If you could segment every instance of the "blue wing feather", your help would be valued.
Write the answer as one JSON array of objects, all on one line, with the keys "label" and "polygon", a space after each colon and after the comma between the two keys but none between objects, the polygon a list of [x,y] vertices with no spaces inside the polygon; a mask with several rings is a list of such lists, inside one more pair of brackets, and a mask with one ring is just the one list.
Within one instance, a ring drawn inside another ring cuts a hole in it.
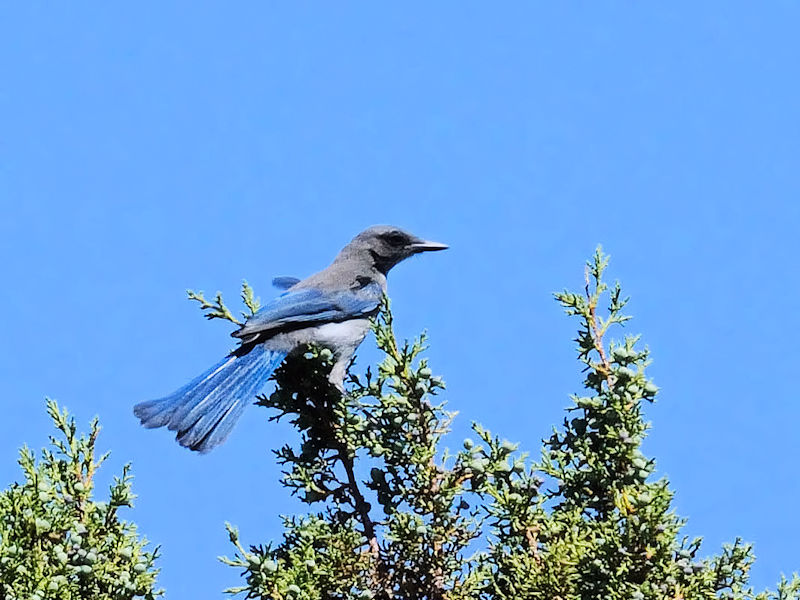
[{"label": "blue wing feather", "polygon": [[284,276],[282,277],[275,277],[272,281],[272,285],[278,289],[285,290],[291,287],[300,282],[299,278]]},{"label": "blue wing feather", "polygon": [[378,308],[383,292],[381,286],[374,282],[361,288],[350,290],[327,291],[314,288],[287,291],[262,307],[256,314],[249,318],[243,327],[232,335],[238,337],[246,337],[254,334],[279,328],[289,324],[340,321],[370,314]]}]

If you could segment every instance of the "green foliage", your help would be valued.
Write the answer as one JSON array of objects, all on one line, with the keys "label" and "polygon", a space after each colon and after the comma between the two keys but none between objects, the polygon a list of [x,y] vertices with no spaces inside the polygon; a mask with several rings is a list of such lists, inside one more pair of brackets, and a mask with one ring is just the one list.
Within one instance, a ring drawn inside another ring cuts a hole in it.
[{"label": "green foliage", "polygon": [[[187,295],[190,300],[197,301],[206,318],[210,320],[217,319],[226,320],[240,326],[244,323],[236,318],[223,301],[223,297],[221,292],[216,293],[214,302],[209,302],[204,296],[204,291],[196,292],[192,290],[187,290]],[[260,300],[256,297],[252,288],[245,280],[242,284],[241,298],[248,310],[240,312],[245,319],[254,314],[260,307]]]},{"label": "green foliage", "polygon": [[[800,578],[782,579],[776,592],[753,593],[747,579],[754,559],[752,548],[738,539],[710,557],[701,552],[701,541],[680,534],[685,522],[671,510],[673,495],[665,479],[654,479],[655,461],[642,453],[641,444],[648,431],[642,408],[656,399],[659,390],[647,375],[650,354],[635,335],[607,342],[608,330],[629,320],[619,284],[609,288],[602,278],[609,259],[598,250],[587,266],[582,291],[556,293],[556,301],[578,322],[577,353],[584,375],[582,392],[573,396],[564,421],[544,443],[540,459],[532,460],[516,445],[473,424],[474,435],[456,453],[441,449],[453,416],[437,398],[445,387],[424,358],[426,338],[398,343],[387,298],[372,326],[383,360],[360,376],[351,374],[344,395],[327,381],[335,358],[329,349],[306,348],[293,354],[275,373],[276,391],[257,402],[272,411],[271,420],[286,418],[299,433],[298,442],[273,451],[284,472],[280,483],[309,507],[309,515],[283,518],[284,534],[280,543],[244,547],[236,528],[227,525],[234,555],[220,560],[242,572],[243,583],[226,591],[249,598],[277,600],[800,600]],[[119,519],[118,509],[133,505],[127,465],[104,502],[92,501],[93,475],[105,456],[95,459],[96,419],[88,436],[77,436],[74,420],[48,400],[48,411],[61,435],[38,459],[26,447],[19,456],[25,480],[0,493],[0,600],[153,599],[163,593],[155,588],[157,549],[149,551],[133,525]],[[218,295],[212,304],[199,293],[189,293],[209,318],[241,323]],[[250,315],[260,304],[245,281],[241,295]]]},{"label": "green foliage", "polygon": [[[654,461],[642,455],[641,444],[649,426],[643,419],[642,403],[655,401],[658,389],[645,373],[649,362],[649,350],[638,346],[639,337],[628,335],[622,341],[606,344],[605,336],[611,326],[625,323],[630,318],[622,313],[627,302],[618,284],[610,290],[601,278],[609,260],[598,250],[585,271],[585,286],[582,294],[565,291],[555,295],[568,314],[579,319],[577,352],[584,369],[584,395],[576,395],[561,428],[545,441],[542,458],[534,467],[551,482],[538,507],[521,518],[509,512],[499,515],[504,526],[490,552],[494,578],[489,589],[491,598],[606,598],[610,599],[717,598],[754,598],[746,582],[753,559],[752,548],[738,539],[715,557],[700,557],[701,539],[689,540],[679,535],[684,522],[671,511],[672,494],[665,479],[653,480]],[[782,582],[778,598],[800,598],[800,580]],[[608,309],[602,312],[600,304],[607,297]],[[762,593],[757,598],[774,597]]]},{"label": "green foliage", "polygon": [[[334,358],[329,350],[310,348],[290,358],[276,373],[277,391],[258,402],[273,411],[272,419],[288,418],[300,435],[299,444],[278,449],[275,456],[284,469],[281,484],[311,507],[309,516],[284,519],[284,540],[274,545],[243,547],[237,530],[229,526],[235,557],[221,560],[242,570],[245,584],[227,591],[250,598],[311,600],[376,598],[385,600],[536,599],[717,599],[800,600],[800,579],[782,580],[778,592],[754,595],[747,583],[753,559],[752,547],[737,540],[712,557],[701,556],[701,539],[688,540],[679,533],[685,522],[670,509],[673,495],[665,479],[653,479],[655,462],[640,452],[649,425],[643,420],[642,405],[654,401],[659,390],[648,377],[649,351],[633,336],[606,343],[607,331],[631,318],[622,312],[627,302],[618,284],[609,289],[602,279],[608,260],[599,250],[587,266],[583,291],[556,293],[556,299],[578,323],[577,352],[584,371],[583,392],[574,396],[563,423],[544,444],[541,460],[532,461],[512,443],[495,437],[475,423],[476,440],[467,439],[458,453],[440,449],[453,417],[436,398],[444,386],[424,359],[425,337],[401,345],[395,337],[387,300],[372,328],[383,358],[374,373],[369,367],[363,377],[351,375],[344,396],[326,381]],[[229,314],[220,301],[219,313]]]},{"label": "green foliage", "polygon": [[[392,332],[388,305],[375,325],[376,339],[385,356],[374,377],[369,369],[363,381],[351,375],[351,393],[342,395],[326,380],[334,358],[329,350],[313,348],[290,359],[276,373],[277,389],[270,397],[261,397],[259,404],[276,410],[275,420],[287,416],[302,435],[298,449],[287,446],[275,452],[278,460],[285,468],[282,483],[306,503],[324,508],[307,519],[288,521],[289,533],[281,545],[245,551],[237,542],[237,557],[227,562],[245,568],[248,586],[230,591],[248,591],[248,597],[345,598],[386,597],[394,593],[406,599],[436,597],[450,589],[451,597],[472,598],[481,584],[476,562],[462,556],[468,544],[478,535],[477,516],[463,497],[474,489],[482,489],[487,480],[484,474],[500,467],[500,455],[483,459],[480,476],[473,480],[474,455],[466,450],[455,457],[438,457],[437,446],[452,416],[430,401],[444,385],[418,357],[424,349],[424,338],[399,346]],[[326,569],[326,556],[334,547],[347,561],[336,559],[336,569]],[[356,475],[357,459],[371,466],[366,482]],[[364,495],[371,492],[382,512],[379,518]],[[312,580],[305,563],[311,554],[317,567]],[[295,540],[305,540],[316,548],[313,552]],[[325,539],[318,545],[312,541],[321,536]]]},{"label": "green foliage", "polygon": [[147,541],[138,536],[134,525],[119,519],[119,508],[132,506],[131,476],[127,464],[111,486],[108,500],[99,502],[92,499],[94,473],[107,456],[95,457],[95,445],[99,430],[97,420],[92,421],[90,435],[77,435],[75,421],[48,399],[47,410],[61,436],[51,439],[51,448],[42,451],[40,461],[28,447],[21,450],[19,461],[25,479],[0,492],[0,600],[66,600],[89,599],[95,600],[152,599],[163,593],[155,587],[157,550],[146,550]]}]

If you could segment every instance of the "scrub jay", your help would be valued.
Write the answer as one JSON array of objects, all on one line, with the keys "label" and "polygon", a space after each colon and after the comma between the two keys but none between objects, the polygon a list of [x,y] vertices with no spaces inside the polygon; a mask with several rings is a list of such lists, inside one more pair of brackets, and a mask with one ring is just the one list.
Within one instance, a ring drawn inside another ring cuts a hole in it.
[{"label": "scrub jay", "polygon": [[373,226],[358,234],[339,254],[327,268],[303,280],[287,277],[276,278],[274,284],[285,291],[254,314],[232,335],[240,340],[240,346],[215,365],[169,396],[135,405],[134,413],[146,428],[166,427],[176,432],[176,439],[182,446],[204,453],[224,443],[249,400],[258,394],[270,376],[292,350],[309,343],[329,348],[336,359],[328,379],[341,391],[348,364],[370,328],[369,318],[377,314],[382,297],[386,290],[386,275],[393,266],[416,253],[447,249],[446,245],[424,240],[398,228],[389,226]]}]

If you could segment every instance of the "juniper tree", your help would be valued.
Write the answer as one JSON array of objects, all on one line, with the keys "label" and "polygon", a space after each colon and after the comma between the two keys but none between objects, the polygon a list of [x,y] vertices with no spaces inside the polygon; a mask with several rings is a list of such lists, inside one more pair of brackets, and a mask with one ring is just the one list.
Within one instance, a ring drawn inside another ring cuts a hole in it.
[{"label": "juniper tree", "polygon": [[[326,381],[332,358],[328,350],[313,348],[291,358],[275,373],[276,391],[257,402],[272,411],[271,420],[287,418],[300,434],[297,444],[274,451],[284,469],[281,485],[309,506],[308,515],[283,518],[284,534],[280,542],[244,547],[236,528],[227,526],[236,553],[223,561],[243,571],[244,583],[227,591],[250,598],[307,600],[373,598],[386,600],[529,599],[800,599],[800,578],[780,582],[778,592],[754,595],[747,582],[753,559],[752,547],[737,539],[714,556],[703,556],[701,541],[680,535],[684,522],[671,508],[673,494],[665,478],[654,479],[655,462],[642,454],[641,445],[649,427],[642,416],[643,405],[655,401],[659,390],[647,374],[649,352],[636,335],[609,342],[609,331],[630,319],[623,311],[627,302],[618,283],[610,289],[602,278],[609,259],[599,249],[586,266],[583,290],[558,292],[555,298],[578,325],[577,356],[584,373],[583,392],[574,396],[563,422],[544,443],[541,458],[532,460],[516,446],[473,423],[476,439],[467,439],[458,453],[441,450],[453,416],[437,398],[445,385],[432,372],[424,356],[425,336],[400,344],[395,336],[388,299],[372,327],[384,360],[361,376],[351,374],[347,393],[341,394]],[[211,317],[227,318],[230,313],[218,295],[216,305],[204,304]],[[245,283],[244,299],[254,297]]]},{"label": "juniper tree", "polygon": [[[608,260],[599,250],[587,264],[583,290],[558,292],[556,299],[578,325],[577,354],[583,373],[583,390],[573,396],[564,421],[543,444],[541,457],[533,458],[474,422],[474,435],[455,453],[442,449],[453,416],[439,399],[445,385],[425,359],[425,336],[401,344],[396,337],[388,299],[372,326],[383,360],[361,375],[351,374],[344,395],[327,381],[334,357],[325,348],[307,348],[290,357],[275,374],[276,390],[256,402],[271,411],[271,420],[287,419],[298,432],[298,442],[273,451],[283,470],[281,484],[310,508],[306,515],[283,517],[284,534],[279,542],[244,546],[235,527],[228,525],[234,556],[221,560],[241,571],[243,583],[227,591],[257,599],[506,600],[663,599],[800,600],[800,579],[781,580],[777,592],[754,594],[747,582],[753,559],[752,547],[738,539],[710,557],[701,550],[701,540],[682,536],[683,521],[671,508],[673,494],[665,478],[654,478],[655,462],[640,451],[648,426],[641,411],[659,395],[647,372],[649,353],[636,335],[610,341],[608,332],[629,320],[620,286],[606,287],[603,277]],[[96,421],[89,436],[77,437],[74,422],[51,402],[47,406],[61,436],[38,462],[27,448],[20,455],[25,480],[0,493],[0,599],[155,598],[155,551],[148,551],[132,525],[119,520],[117,510],[132,503],[128,467],[112,487],[108,503],[91,500],[93,473],[103,458],[95,460]],[[209,317],[238,322],[219,294],[212,303],[199,294],[190,293]],[[244,283],[243,299],[251,315],[259,306],[251,288]]]},{"label": "juniper tree", "polygon": [[59,435],[50,439],[50,448],[42,450],[39,460],[27,446],[20,451],[19,460],[24,478],[0,493],[0,600],[123,600],[137,598],[152,600],[162,594],[156,587],[157,570],[154,565],[159,549],[148,549],[146,540],[138,535],[135,525],[120,519],[120,510],[133,505],[130,470],[127,464],[110,487],[108,499],[100,502],[93,499],[95,473],[108,455],[96,456],[96,444],[99,428],[97,418],[92,422],[89,435],[78,435],[75,421],[53,401],[47,401],[47,410]]}]

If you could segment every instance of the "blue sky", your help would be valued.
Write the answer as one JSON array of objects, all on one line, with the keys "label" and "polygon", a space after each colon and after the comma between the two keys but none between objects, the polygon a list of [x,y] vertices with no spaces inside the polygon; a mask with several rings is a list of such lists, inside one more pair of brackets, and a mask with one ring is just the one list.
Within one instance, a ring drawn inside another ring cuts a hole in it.
[{"label": "blue sky", "polygon": [[[214,558],[229,551],[223,521],[239,524],[246,542],[264,542],[280,534],[278,514],[299,510],[278,485],[279,472],[268,451],[293,438],[288,427],[266,423],[266,410],[250,408],[227,445],[202,458],[178,447],[164,431],[143,431],[130,412],[134,403],[170,392],[231,349],[225,326],[206,322],[184,298],[185,289],[222,290],[233,300],[244,277],[267,297],[272,275],[306,275],[324,266],[355,233],[372,223],[392,223],[452,245],[452,250],[403,263],[389,277],[399,333],[408,337],[427,327],[432,367],[448,381],[447,401],[460,413],[450,445],[457,447],[472,419],[535,451],[582,380],[573,354],[573,325],[552,300],[551,292],[581,283],[582,263],[599,242],[613,255],[611,272],[632,296],[630,332],[641,332],[654,355],[652,374],[664,393],[646,413],[655,426],[645,446],[676,489],[676,509],[689,519],[687,534],[705,536],[707,554],[738,535],[757,544],[753,582],[759,588],[800,567],[798,347],[800,212],[800,43],[797,37],[798,3],[715,2],[649,3],[419,3],[265,3],[5,4],[0,10],[0,280],[3,292],[0,326],[0,486],[19,476],[14,459],[20,445],[43,446],[50,431],[42,398],[55,397],[86,423],[97,413],[104,427],[101,444],[113,452],[105,479],[132,460],[139,501],[131,516],[163,550],[161,582],[172,598],[212,597],[239,577]],[[373,356],[366,341],[359,365]]]}]

